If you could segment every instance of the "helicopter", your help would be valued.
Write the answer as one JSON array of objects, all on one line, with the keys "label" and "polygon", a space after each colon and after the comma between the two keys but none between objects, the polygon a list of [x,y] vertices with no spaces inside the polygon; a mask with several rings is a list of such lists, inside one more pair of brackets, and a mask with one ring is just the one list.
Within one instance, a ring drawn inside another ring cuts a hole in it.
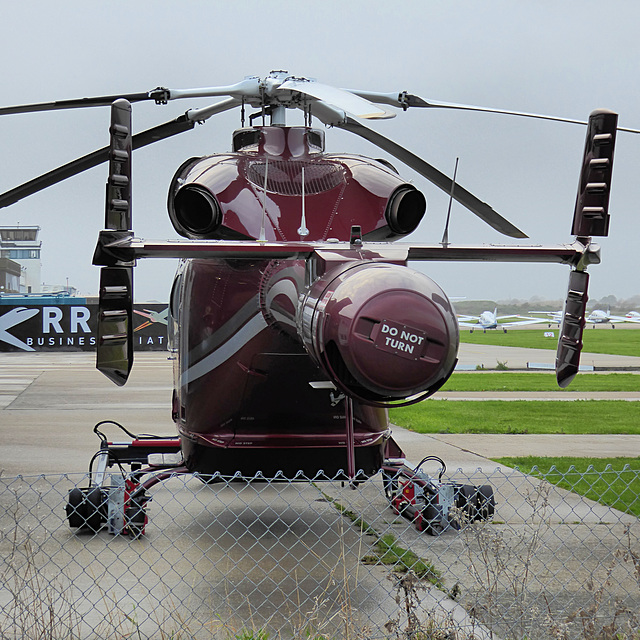
[{"label": "helicopter", "polygon": [[[443,289],[428,276],[407,266],[410,261],[482,261],[560,263],[571,268],[556,359],[557,384],[566,388],[578,371],[587,298],[588,265],[600,263],[600,249],[591,238],[609,234],[608,207],[618,115],[602,108],[590,114],[572,228],[573,242],[555,246],[499,245],[454,246],[446,232],[440,245],[398,243],[418,227],[426,210],[426,197],[387,160],[325,151],[325,131],[312,123],[342,129],[361,137],[408,166],[503,235],[520,240],[527,235],[455,181],[418,156],[365,125],[363,121],[389,119],[410,108],[468,109],[572,122],[562,118],[426,100],[405,91],[386,93],[340,89],[278,70],[263,77],[251,76],[234,85],[180,90],[158,87],[152,91],[0,108],[0,115],[103,106],[111,106],[110,145],[1,194],[1,208],[106,161],[108,165],[104,230],[100,232],[92,262],[100,268],[97,368],[117,385],[125,385],[133,364],[133,272],[139,259],[172,258],[180,260],[170,295],[168,329],[175,378],[171,409],[178,437],[138,436],[121,427],[132,440],[127,443],[110,443],[96,425],[101,442],[88,488],[71,490],[66,512],[71,526],[97,529],[107,519],[113,532],[143,533],[148,488],[177,473],[196,474],[212,482],[217,477],[343,478],[355,485],[383,470],[390,503],[394,503],[395,474],[412,474],[392,461],[406,457],[393,440],[387,408],[416,403],[434,394],[450,377],[458,360],[459,328],[454,308]],[[189,130],[216,115],[239,107],[241,126],[232,134],[231,151],[185,160],[169,184],[168,214],[181,240],[143,240],[134,236],[131,205],[132,151]],[[136,134],[132,131],[132,104],[149,99],[162,106],[174,100],[205,97],[222,98],[207,108],[192,109],[173,120]],[[106,468],[126,464],[133,469],[121,487],[119,516],[112,516]],[[303,111],[304,126],[288,126],[287,110]],[[469,488],[455,490],[470,504]],[[483,500],[492,500],[483,487]]]}]

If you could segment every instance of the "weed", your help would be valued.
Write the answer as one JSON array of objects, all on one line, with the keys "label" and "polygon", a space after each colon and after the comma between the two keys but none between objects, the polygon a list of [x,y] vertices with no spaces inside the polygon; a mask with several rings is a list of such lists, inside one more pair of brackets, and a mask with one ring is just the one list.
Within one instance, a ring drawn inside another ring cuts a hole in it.
[{"label": "weed", "polygon": [[0,535],[0,541],[10,543],[10,552],[3,558],[0,573],[0,582],[10,595],[10,604],[1,610],[0,627],[0,637],[19,637],[25,639],[34,638],[48,640],[65,637],[73,640],[80,637],[81,617],[74,604],[74,591],[62,573],[55,578],[47,578],[40,569],[40,545],[34,538],[31,531],[20,526],[22,516],[17,493],[15,493],[15,506],[8,510],[13,520],[13,526],[7,533]]},{"label": "weed", "polygon": [[238,634],[234,635],[234,640],[269,640],[270,636],[266,631],[262,630],[256,631],[257,632],[243,630]]},{"label": "weed", "polygon": [[[505,640],[523,639],[584,640],[640,640],[640,539],[637,523],[621,525],[613,518],[604,518],[609,524],[563,516],[563,524],[551,526],[550,485],[538,478],[534,488],[524,494],[524,512],[535,514],[513,528],[503,520],[467,522],[461,514],[453,514],[462,525],[461,533],[449,532],[441,538],[424,538],[432,554],[445,544],[460,545],[465,577],[448,592],[443,591],[441,573],[388,532],[391,518],[383,518],[370,525],[354,510],[325,495],[340,515],[337,519],[342,552],[338,558],[310,544],[307,548],[325,568],[326,584],[309,600],[302,585],[298,597],[277,584],[272,588],[283,589],[287,633],[276,628],[274,620],[239,612],[236,603],[228,602],[228,616],[211,610],[205,622],[192,613],[201,605],[200,594],[189,584],[195,602],[179,601],[170,581],[159,588],[165,592],[156,599],[162,605],[150,612],[143,599],[132,607],[133,590],[124,598],[116,592],[122,585],[116,582],[113,593],[101,590],[100,583],[107,584],[100,572],[111,570],[101,555],[83,566],[91,585],[83,592],[64,571],[51,555],[52,541],[35,508],[11,494],[3,499],[4,518],[0,532],[0,576],[2,604],[0,611],[0,637],[50,640],[82,638],[91,622],[81,620],[89,605],[95,606],[97,623],[89,632],[97,637],[142,638],[154,624],[158,640],[185,640],[201,635],[222,640],[323,640],[338,638],[349,640],[471,640],[470,626],[479,638],[497,634]],[[557,545],[564,531],[584,538],[584,548],[591,553],[591,538],[582,537],[589,528],[611,529],[618,542],[606,548],[606,561],[595,565],[582,560],[575,574],[570,566],[553,577],[567,582],[556,593],[544,577],[549,568],[543,564],[550,553],[545,544]],[[385,591],[386,625],[378,634],[364,626],[354,602],[360,601],[365,583],[359,581],[358,571],[365,572],[358,560],[378,566],[376,588]],[[128,547],[122,539],[109,544],[109,551],[137,556],[139,549]],[[461,622],[457,615],[463,605],[490,629],[486,634],[479,621]],[[71,551],[82,546],[82,554],[91,554],[96,540],[77,546],[65,535]],[[153,566],[154,583],[162,584],[165,574],[161,563]],[[579,596],[568,605],[564,595],[578,584]],[[360,533],[355,547],[347,547],[352,528]],[[230,595],[237,599],[238,592],[230,586]],[[461,604],[450,603],[442,593]],[[255,605],[255,595],[245,596]],[[93,596],[102,594],[102,604]]]},{"label": "weed", "polygon": [[[475,608],[475,615],[493,629],[500,624],[508,626],[510,634],[516,632],[514,637],[523,638],[532,623],[532,611],[529,605],[529,591],[528,586],[533,576],[533,563],[536,552],[541,544],[543,534],[550,527],[547,515],[549,507],[549,486],[543,483],[525,493],[525,501],[539,517],[537,523],[533,517],[515,538],[507,541],[502,530],[487,526],[486,522],[480,521],[472,524],[465,520],[465,513],[458,516],[464,525],[464,532],[470,571],[478,587],[478,598]],[[508,622],[500,605],[505,590],[509,595],[509,617],[513,622]]]},{"label": "weed", "polygon": [[390,634],[389,638],[395,638],[399,640],[474,640],[475,636],[473,632],[465,633],[450,617],[437,616],[431,611],[421,618],[419,614],[422,600],[421,593],[425,592],[425,584],[411,571],[400,576],[389,576],[395,583],[395,600],[398,607],[398,613],[384,625],[386,630]]}]

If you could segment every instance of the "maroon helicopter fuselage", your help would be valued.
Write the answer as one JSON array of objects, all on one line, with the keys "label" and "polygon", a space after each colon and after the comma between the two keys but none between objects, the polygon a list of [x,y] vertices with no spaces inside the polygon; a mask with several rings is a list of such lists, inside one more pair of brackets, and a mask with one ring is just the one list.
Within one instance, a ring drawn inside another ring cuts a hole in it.
[{"label": "maroon helicopter fuselage", "polygon": [[386,406],[390,403],[431,394],[445,382],[455,366],[459,328],[447,296],[429,277],[407,268],[403,261],[391,261],[359,249],[358,240],[389,241],[410,234],[422,219],[426,204],[421,193],[405,181],[385,162],[352,155],[324,154],[322,132],[303,127],[257,127],[234,133],[234,152],[189,160],[178,171],[169,190],[169,214],[176,230],[187,238],[298,242],[350,242],[355,227],[359,227],[351,253],[324,251],[317,256],[277,260],[236,259],[192,259],[181,262],[171,296],[170,335],[175,359],[173,413],[188,468],[200,473],[285,475],[292,478],[298,471],[312,477],[320,471],[331,477],[347,467],[346,396],[352,399],[356,468],[370,476],[379,470],[390,433]]}]

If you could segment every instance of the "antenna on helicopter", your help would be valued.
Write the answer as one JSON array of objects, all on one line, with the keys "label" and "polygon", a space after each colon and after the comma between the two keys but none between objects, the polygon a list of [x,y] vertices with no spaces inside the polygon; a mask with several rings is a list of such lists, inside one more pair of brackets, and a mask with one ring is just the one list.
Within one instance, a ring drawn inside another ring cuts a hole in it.
[{"label": "antenna on helicopter", "polygon": [[453,177],[451,185],[449,202],[448,209],[443,236],[441,242],[442,248],[447,248],[449,245],[448,231],[453,198],[453,194],[456,182],[457,171],[458,167],[459,157],[457,157],[456,160]]},{"label": "antenna on helicopter", "polygon": [[301,205],[302,209],[301,216],[301,224],[297,231],[301,238],[304,238],[309,235],[309,230],[306,226],[305,199],[305,170],[303,165],[301,171]]},{"label": "antenna on helicopter", "polygon": [[268,156],[265,159],[265,165],[264,186],[262,206],[262,217],[260,233],[259,238],[259,242],[266,242],[265,228],[266,206],[267,191],[268,179]]}]

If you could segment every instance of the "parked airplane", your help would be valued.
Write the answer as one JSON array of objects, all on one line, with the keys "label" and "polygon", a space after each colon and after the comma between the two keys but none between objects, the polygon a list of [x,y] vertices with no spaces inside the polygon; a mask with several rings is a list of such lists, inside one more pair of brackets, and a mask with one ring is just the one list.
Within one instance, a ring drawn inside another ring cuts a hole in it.
[{"label": "parked airplane", "polygon": [[[594,325],[599,324],[611,323],[612,328],[615,328],[615,324],[627,322],[640,322],[640,313],[636,312],[631,312],[624,316],[611,316],[609,306],[606,311],[598,309],[593,310],[585,319],[585,323]],[[552,323],[559,326],[563,318],[563,311],[543,312],[532,311],[531,314],[536,314],[547,315],[549,318],[548,322],[550,327]],[[545,319],[539,319],[538,322],[545,322]]]},{"label": "parked airplane", "polygon": [[562,309],[557,311],[529,311],[533,315],[542,315],[547,316],[547,319],[541,317],[538,322],[542,323],[547,322],[550,328],[553,324],[557,324],[559,328],[563,318],[563,313]]},{"label": "parked airplane", "polygon": [[[509,315],[507,316],[497,316],[497,308],[492,311],[483,311],[480,316],[464,315],[458,315],[458,323],[460,327],[469,327],[472,334],[474,330],[481,327],[484,333],[488,329],[496,329],[500,328],[506,333],[509,327],[521,325],[536,324],[542,321],[540,319]],[[514,318],[512,317],[522,318],[522,320],[505,322],[499,322],[507,318]]]}]

